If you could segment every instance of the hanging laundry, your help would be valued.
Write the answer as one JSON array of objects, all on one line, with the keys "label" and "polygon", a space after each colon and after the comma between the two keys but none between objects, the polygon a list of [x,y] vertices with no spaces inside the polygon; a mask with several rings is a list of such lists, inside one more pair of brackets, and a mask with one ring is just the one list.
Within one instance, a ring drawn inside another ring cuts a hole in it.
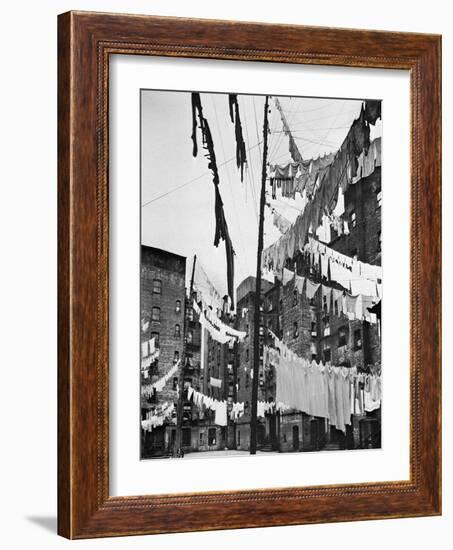
[{"label": "hanging laundry", "polygon": [[222,386],[222,380],[211,376],[210,379],[210,384],[212,387],[221,388]]},{"label": "hanging laundry", "polygon": [[175,364],[170,369],[165,375],[155,382],[151,384],[146,385],[142,385],[141,390],[141,395],[147,397],[153,396],[154,391],[160,392],[164,388],[168,381],[178,370],[180,365],[180,360]]},{"label": "hanging laundry", "polygon": [[[293,258],[296,251],[304,246],[310,226],[314,232],[321,224],[324,214],[332,214],[336,207],[340,188],[344,194],[348,186],[357,173],[358,159],[362,153],[368,154],[371,146],[370,141],[370,123],[365,114],[367,103],[366,101],[358,118],[354,120],[345,139],[329,165],[322,168],[315,174],[313,163],[308,169],[308,178],[304,186],[297,183],[295,189],[306,191],[308,196],[311,200],[307,203],[303,211],[298,217],[295,222],[273,247],[284,250],[284,258],[275,265],[268,265],[269,268],[280,269],[286,258]],[[263,263],[269,262],[277,256],[279,259],[280,253],[271,253],[266,248],[263,252]],[[286,239],[288,234],[293,234],[294,240],[297,244],[296,249],[288,248]],[[307,174],[306,161],[299,160],[293,159],[301,165],[300,174]],[[349,233],[349,227],[344,226],[345,233]]]},{"label": "hanging laundry", "polygon": [[214,421],[216,425],[222,426],[226,426],[227,424],[227,405],[226,401],[217,401],[214,406],[215,415],[215,419]]},{"label": "hanging laundry", "polygon": [[320,286],[320,284],[312,283],[307,277],[306,282],[306,286],[305,290],[307,298],[309,300],[313,299]]},{"label": "hanging laundry", "polygon": [[213,141],[208,121],[203,115],[200,94],[195,92],[191,94],[192,100],[192,128],[193,156],[196,157],[198,152],[196,133],[197,127],[197,113],[203,140],[203,147],[207,151],[208,165],[212,173],[215,192],[215,210],[216,226],[215,231],[214,246],[218,247],[221,238],[225,243],[226,258],[227,270],[227,280],[228,292],[230,299],[231,309],[234,309],[234,256],[235,254],[229,234],[227,223],[225,217],[223,205],[219,189],[219,177]]},{"label": "hanging laundry", "polygon": [[303,292],[303,290],[305,281],[305,277],[304,277],[297,275],[295,277],[295,288],[301,295]]},{"label": "hanging laundry", "polygon": [[274,209],[273,218],[273,224],[278,228],[281,233],[285,233],[289,228],[291,225],[290,221],[285,218],[281,215],[275,210]]},{"label": "hanging laundry", "polygon": [[329,280],[329,258],[324,255],[320,255],[321,271],[321,276],[326,279]]},{"label": "hanging laundry", "polygon": [[364,114],[365,118],[369,123],[374,125],[376,123],[377,119],[381,118],[381,100],[367,100],[365,103],[365,107]]},{"label": "hanging laundry", "polygon": [[282,281],[283,286],[284,286],[294,279],[295,275],[295,273],[285,268],[283,268]]},{"label": "hanging laundry", "polygon": [[154,337],[150,339],[148,343],[149,345],[149,351],[150,355],[154,354],[156,350],[155,345],[155,339]]},{"label": "hanging laundry", "polygon": [[[319,364],[314,361],[310,363],[306,360],[285,349],[286,345],[276,338],[276,344],[280,350],[280,362],[276,370],[277,381],[276,386],[276,410],[293,409],[302,411],[309,415],[329,419],[329,424],[344,432],[346,431],[346,426],[351,424],[355,395],[355,386],[358,375],[356,368],[337,367]],[[369,386],[370,399],[378,397],[380,389],[380,377],[376,377],[373,388],[373,394],[371,394],[371,382]]]},{"label": "hanging laundry", "polygon": [[351,278],[350,285],[351,294],[355,295],[359,295],[359,294],[367,296],[371,296],[377,298],[377,290],[376,283],[368,279],[358,278]]},{"label": "hanging laundry", "polygon": [[289,137],[289,150],[290,154],[294,161],[294,162],[301,163],[303,159],[301,154],[296,144],[291,132],[285,116],[282,109],[278,98],[275,98],[275,104],[280,114],[285,134]]},{"label": "hanging laundry", "polygon": [[246,154],[246,148],[243,136],[242,128],[239,111],[238,99],[236,94],[229,94],[229,110],[231,122],[235,124],[236,150],[236,158],[237,168],[240,169],[241,177],[241,182],[243,181],[244,167],[247,161]]},{"label": "hanging laundry", "polygon": [[143,358],[147,357],[149,354],[149,346],[148,341],[146,341],[141,343],[142,357]]},{"label": "hanging laundry", "polygon": [[350,321],[351,320],[357,319],[358,296],[352,296],[348,294],[346,296],[346,313]]}]

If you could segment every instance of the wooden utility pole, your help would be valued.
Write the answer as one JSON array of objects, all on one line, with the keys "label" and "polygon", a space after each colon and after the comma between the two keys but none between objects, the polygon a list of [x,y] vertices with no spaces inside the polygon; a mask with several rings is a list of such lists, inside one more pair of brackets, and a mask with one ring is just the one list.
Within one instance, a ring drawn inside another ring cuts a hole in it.
[{"label": "wooden utility pole", "polygon": [[[183,346],[180,366],[180,370],[178,388],[179,392],[177,406],[177,431],[175,441],[176,447],[173,451],[174,455],[178,455],[182,448],[182,426],[184,406],[184,384],[185,362],[187,343],[187,329],[188,321],[186,308],[184,308],[183,331]],[[192,299],[194,280],[196,260],[196,255],[194,255],[188,301],[189,307],[192,307]]]},{"label": "wooden utility pole", "polygon": [[261,259],[263,248],[264,226],[265,191],[267,172],[268,134],[268,120],[269,96],[266,95],[264,109],[263,144],[262,178],[261,183],[260,210],[258,236],[257,259],[254,317],[254,352],[252,389],[251,410],[250,437],[250,454],[256,454],[257,444],[257,427],[258,426],[257,413],[260,351],[260,321],[261,313],[260,309],[261,303]]}]

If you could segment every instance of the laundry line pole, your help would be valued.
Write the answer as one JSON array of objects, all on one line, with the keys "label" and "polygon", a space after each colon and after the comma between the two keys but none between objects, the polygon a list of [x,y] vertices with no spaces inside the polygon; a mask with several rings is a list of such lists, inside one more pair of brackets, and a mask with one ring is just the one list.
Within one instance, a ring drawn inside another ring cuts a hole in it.
[{"label": "laundry line pole", "polygon": [[258,425],[257,412],[258,395],[259,373],[260,349],[260,319],[261,313],[260,309],[261,303],[261,260],[263,248],[264,230],[265,191],[267,172],[268,136],[269,127],[268,120],[269,100],[269,96],[266,94],[264,109],[263,140],[263,154],[259,219],[257,257],[255,296],[254,319],[254,338],[253,371],[251,407],[250,438],[250,454],[256,454],[257,446],[257,429]]}]

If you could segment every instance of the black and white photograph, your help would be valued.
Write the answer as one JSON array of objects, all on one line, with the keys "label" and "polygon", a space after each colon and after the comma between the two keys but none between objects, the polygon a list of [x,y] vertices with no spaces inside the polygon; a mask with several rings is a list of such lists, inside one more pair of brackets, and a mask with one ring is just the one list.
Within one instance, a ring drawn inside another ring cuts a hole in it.
[{"label": "black and white photograph", "polygon": [[373,449],[381,448],[381,412],[383,396],[381,356],[381,309],[383,285],[381,223],[382,194],[381,179],[382,101],[372,98],[300,97],[144,89],[140,90],[141,160],[140,326],[136,327],[140,344],[140,415],[140,459],[198,458]]}]

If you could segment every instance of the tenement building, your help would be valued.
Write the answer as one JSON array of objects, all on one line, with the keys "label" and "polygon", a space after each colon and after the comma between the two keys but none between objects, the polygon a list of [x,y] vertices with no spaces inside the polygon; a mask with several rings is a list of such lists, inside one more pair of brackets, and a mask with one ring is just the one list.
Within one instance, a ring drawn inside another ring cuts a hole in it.
[{"label": "tenement building", "polygon": [[[141,250],[141,328],[142,360],[141,379],[142,395],[141,400],[142,420],[153,413],[165,420],[161,426],[156,426],[150,431],[142,431],[142,440],[143,457],[165,455],[173,446],[176,434],[176,408],[180,371],[179,367],[183,352],[183,339],[185,308],[185,282],[186,258],[170,252],[142,245]],[[156,357],[150,365],[145,367],[147,356],[153,353]],[[155,350],[143,350],[150,341]],[[151,388],[149,392],[143,393],[145,388]],[[160,381],[156,388],[151,385]]]}]

